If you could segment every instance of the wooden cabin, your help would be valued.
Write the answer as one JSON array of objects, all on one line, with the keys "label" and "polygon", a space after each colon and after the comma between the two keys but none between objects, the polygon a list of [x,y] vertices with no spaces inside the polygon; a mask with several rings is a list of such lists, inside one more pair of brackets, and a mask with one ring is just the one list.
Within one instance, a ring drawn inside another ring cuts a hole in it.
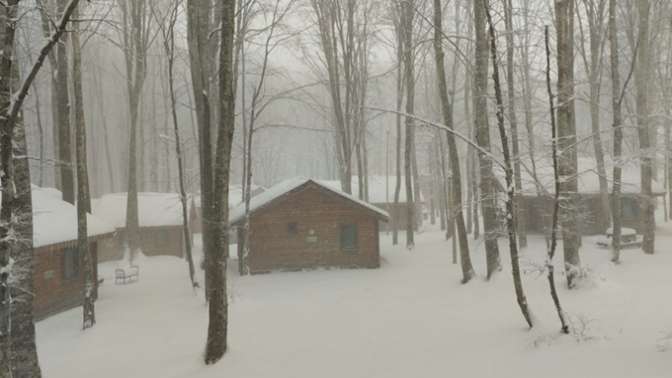
[{"label": "wooden cabin", "polygon": [[[357,268],[376,268],[380,266],[379,222],[388,222],[389,216],[385,211],[334,188],[309,179],[293,179],[278,184],[252,199],[250,205],[250,244],[246,264],[251,273],[262,273],[277,270],[297,270],[321,267]],[[239,238],[243,237],[243,230],[245,222],[245,210],[242,204],[230,211],[230,224],[239,230]]]},{"label": "wooden cabin", "polygon": [[[579,158],[577,182],[578,190],[577,196],[578,208],[578,229],[584,235],[591,235],[604,234],[611,225],[610,214],[603,208],[599,186],[599,177],[593,158]],[[553,171],[549,164],[537,167],[538,180],[534,180],[528,172],[522,173],[523,183],[522,190],[519,194],[523,208],[528,233],[544,233],[548,226],[544,219],[548,219],[552,213],[554,199],[553,195],[554,191]],[[622,189],[621,200],[622,226],[633,229],[639,233],[642,229],[642,219],[640,215],[640,174],[638,162],[633,160],[623,165],[622,170]],[[654,180],[653,187],[654,198],[664,197],[665,193],[664,188]],[[607,180],[610,194],[612,190],[612,166],[607,166]],[[500,182],[504,182],[502,173],[498,172]]]},{"label": "wooden cabin", "polygon": [[[183,257],[185,252],[185,241],[183,229],[183,221],[182,206],[178,193],[163,193],[143,192],[138,194],[138,202],[140,234],[140,248],[145,256],[170,256]],[[115,237],[100,246],[99,256],[100,262],[123,259],[126,248],[126,205],[127,197],[126,193],[115,193],[105,195],[93,201],[92,205],[94,214],[114,226],[116,230]],[[194,223],[194,213],[189,207],[188,211],[190,225]],[[188,201],[188,206],[192,205],[192,201]]]},{"label": "wooden cabin", "polygon": [[[34,264],[33,281],[35,295],[33,303],[35,319],[41,319],[53,314],[81,305],[84,291],[83,262],[84,256],[80,256],[77,247],[77,218],[76,207],[62,200],[61,192],[51,188],[41,188],[33,186],[32,190],[33,212],[33,266]],[[89,247],[94,263],[94,278],[97,282],[97,257],[99,245],[113,238],[114,228],[99,218],[89,214],[87,219]]]}]

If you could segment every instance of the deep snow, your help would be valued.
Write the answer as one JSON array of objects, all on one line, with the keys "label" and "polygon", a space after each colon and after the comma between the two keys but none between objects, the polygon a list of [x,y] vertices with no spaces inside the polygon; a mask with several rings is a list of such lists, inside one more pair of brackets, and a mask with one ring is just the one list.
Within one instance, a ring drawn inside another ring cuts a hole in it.
[{"label": "deep snow", "polygon": [[[589,273],[580,290],[567,291],[562,284],[564,277],[558,277],[561,299],[576,331],[571,336],[558,336],[559,326],[547,288],[547,280],[537,271],[546,254],[543,239],[533,236],[521,259],[525,274],[525,287],[537,324],[533,331],[528,331],[516,305],[508,265],[508,250],[504,239],[500,243],[505,269],[487,283],[482,275],[467,285],[461,285],[459,265],[451,264],[451,246],[436,229],[418,235],[416,248],[392,247],[389,236],[382,235],[383,263],[378,270],[321,270],[240,277],[235,273],[235,262],[229,265],[230,315],[230,350],[218,364],[206,368],[201,359],[207,325],[207,313],[201,293],[191,291],[185,262],[168,256],[143,259],[139,284],[113,286],[112,274],[114,263],[101,264],[100,272],[105,278],[96,307],[98,324],[91,330],[81,331],[81,309],[74,309],[36,324],[41,365],[46,378],[75,377],[142,377],[337,378],[484,377],[570,377],[579,378],[672,377],[672,252],[672,224],[658,228],[657,255],[646,256],[639,250],[624,250],[620,266],[609,264],[608,251],[595,247],[595,238],[585,238],[581,257]],[[472,242],[474,265],[479,274],[484,271],[482,242]]]}]

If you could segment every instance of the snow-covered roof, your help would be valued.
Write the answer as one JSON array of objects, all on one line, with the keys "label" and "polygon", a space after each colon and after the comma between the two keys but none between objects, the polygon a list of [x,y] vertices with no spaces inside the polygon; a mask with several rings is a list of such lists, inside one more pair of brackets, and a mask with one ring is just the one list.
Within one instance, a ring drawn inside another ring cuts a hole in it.
[{"label": "snow-covered roof", "polygon": [[[62,200],[62,196],[61,192],[53,188],[41,188],[36,186],[32,186],[31,194],[32,198],[33,214],[33,243],[34,247],[38,247],[76,240],[77,238],[77,212],[75,206]],[[112,233],[116,230],[108,223],[94,215],[88,214],[87,219],[88,235],[91,237]]]},{"label": "snow-covered roof", "polygon": [[[182,207],[178,193],[170,193],[140,192],[138,195],[139,227],[171,226],[183,224]],[[103,219],[104,219],[117,228],[124,228],[126,225],[126,217],[127,197],[127,193],[112,193],[103,196],[92,201],[93,213]],[[187,203],[190,206],[192,200],[188,199]]]},{"label": "snow-covered roof", "polygon": [[[395,189],[397,177],[395,176],[389,176],[386,180],[386,176],[374,175],[368,176],[369,202],[376,204],[393,203],[394,201]],[[341,182],[338,180],[319,180],[319,182],[329,187],[337,190],[341,190]],[[406,193],[404,176],[401,176],[401,189],[399,195],[399,203],[406,203]],[[352,184],[352,193],[356,195],[359,189],[359,181],[358,176],[352,176],[351,182]]]},{"label": "snow-covered roof", "polygon": [[[262,193],[250,199],[250,213],[254,212],[265,206],[284,195],[307,184],[312,183],[324,189],[334,193],[346,199],[375,213],[385,219],[389,218],[388,213],[383,210],[364,201],[358,199],[344,192],[322,182],[304,178],[295,178],[284,181],[273,186]],[[245,207],[243,203],[231,209],[229,216],[229,222],[232,224],[241,221],[245,215]]]},{"label": "snow-covered roof", "polygon": [[[577,180],[579,193],[590,194],[596,194],[600,192],[599,179],[595,159],[582,157],[578,159],[578,169]],[[640,179],[640,171],[639,162],[635,159],[630,159],[625,161],[621,164],[622,170],[622,193],[633,194],[637,194],[641,192]],[[554,193],[554,177],[552,163],[544,160],[537,162],[536,168],[538,180],[547,193]],[[529,169],[521,168],[522,188],[523,194],[533,195],[537,195],[537,185],[531,173],[531,165],[528,161],[523,164]],[[613,163],[606,161],[606,174],[609,190],[612,191],[612,175]],[[664,193],[665,191],[662,185],[654,179],[652,187],[654,193]],[[495,174],[503,185],[504,183],[504,175],[503,171],[500,167],[494,166]]]}]

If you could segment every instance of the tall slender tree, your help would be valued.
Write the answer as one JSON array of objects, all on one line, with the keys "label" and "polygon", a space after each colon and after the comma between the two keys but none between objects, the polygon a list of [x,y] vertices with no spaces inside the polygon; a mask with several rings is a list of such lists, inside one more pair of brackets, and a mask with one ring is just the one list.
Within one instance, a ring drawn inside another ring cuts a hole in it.
[{"label": "tall slender tree", "polygon": [[[89,248],[88,234],[87,215],[91,210],[87,158],[86,121],[85,123],[82,81],[81,47],[80,38],[79,23],[75,22],[70,36],[72,46],[73,60],[72,84],[74,96],[74,112],[76,159],[77,200],[76,204],[77,212],[78,231],[77,244],[78,255],[82,257],[83,265],[84,286],[83,295],[83,329],[90,328],[96,323],[95,314],[96,280],[94,276],[96,262]],[[75,9],[72,17],[79,18],[79,10]]]},{"label": "tall slender tree", "polygon": [[[602,80],[604,48],[606,40],[606,32],[605,13],[607,0],[582,0],[588,31],[589,51],[584,47],[586,38],[580,38],[579,51],[584,63],[584,68],[588,77],[590,115],[593,147],[596,163],[602,208],[605,215],[610,213],[610,205],[605,160],[605,156],[600,127],[600,105]],[[584,36],[583,25],[579,22],[579,30],[582,37]],[[609,217],[602,217],[608,223]]]},{"label": "tall slender tree", "polygon": [[[462,194],[462,186],[459,155],[457,149],[457,145],[454,135],[447,133],[449,151],[452,175],[452,202],[454,213],[451,217],[455,219],[457,231],[457,235],[452,236],[459,238],[460,256],[463,277],[461,282],[466,283],[474,276],[473,267],[471,263],[466,227],[463,215]],[[447,83],[444,65],[444,55],[442,43],[442,10],[440,0],[434,0],[434,40],[435,60],[438,82],[438,87],[442,113],[446,126],[453,129],[452,105],[448,97]]]},{"label": "tall slender tree", "polygon": [[[407,114],[413,115],[415,111],[415,51],[413,37],[414,18],[416,10],[414,0],[406,0],[401,3],[401,27],[404,46],[404,54],[403,58],[404,66],[404,76],[406,95],[406,103],[405,110]],[[405,124],[404,172],[406,191],[406,242],[407,248],[411,248],[415,245],[414,238],[414,231],[416,223],[416,211],[414,203],[414,190],[412,167],[415,139],[415,120],[411,117],[405,117]]]},{"label": "tall slender tree", "polygon": [[[623,130],[622,129],[622,101],[619,56],[618,30],[616,21],[617,17],[616,0],[609,0],[608,15],[609,19],[608,22],[610,57],[612,94],[611,98],[612,110],[613,146],[613,158],[614,162],[612,176],[613,181],[611,198],[612,202],[612,262],[616,263],[620,262],[621,236],[622,219],[621,216],[621,181],[622,171],[620,163],[622,151]],[[633,65],[635,57],[633,55]]]},{"label": "tall slender tree", "polygon": [[637,63],[635,71],[637,124],[639,141],[641,184],[640,204],[642,217],[643,239],[642,248],[646,254],[653,254],[655,250],[655,199],[652,194],[653,162],[655,151],[651,149],[649,96],[651,67],[650,56],[650,34],[649,29],[650,7],[650,0],[639,0],[637,4],[638,22],[637,45]]},{"label": "tall slender tree", "polygon": [[496,106],[496,116],[498,128],[504,160],[504,165],[507,197],[506,200],[506,221],[514,285],[514,289],[519,307],[526,322],[531,329],[533,326],[533,322],[523,287],[521,274],[519,264],[518,247],[516,233],[515,211],[516,189],[514,182],[515,177],[511,153],[510,153],[508,136],[505,128],[504,113],[505,112],[497,56],[496,38],[494,24],[490,12],[489,0],[482,0],[488,25],[490,41],[490,49],[493,66],[493,71],[492,75]]},{"label": "tall slender tree", "polygon": [[138,185],[138,166],[143,164],[143,160],[138,158],[139,115],[143,89],[147,72],[147,53],[150,42],[150,35],[151,19],[147,10],[147,4],[145,0],[119,0],[122,19],[122,44],[125,61],[126,86],[129,110],[129,134],[128,179],[126,213],[126,240],[130,252],[129,257],[132,264],[135,255],[140,249],[139,232]]},{"label": "tall slender tree", "polygon": [[568,287],[573,288],[580,272],[579,239],[577,221],[577,163],[575,113],[574,100],[574,22],[575,0],[557,0],[555,4],[555,10],[557,41],[557,67],[558,71],[557,90],[558,103],[557,108],[557,127],[559,155],[560,197],[560,221],[562,226],[564,257],[566,274]]},{"label": "tall slender tree", "polygon": [[[473,78],[473,100],[474,122],[477,142],[483,150],[490,151],[490,129],[488,124],[487,97],[488,53],[488,37],[486,33],[486,10],[484,1],[473,1],[475,40],[475,62]],[[492,168],[493,164],[489,157],[480,151],[479,155],[480,175],[480,200],[483,218],[487,269],[487,276],[488,280],[496,271],[501,269],[499,250],[497,242],[498,224],[496,209],[496,187]]]},{"label": "tall slender tree", "polygon": [[[55,160],[57,160],[56,186],[61,190],[63,200],[70,203],[75,204],[75,188],[71,141],[71,116],[69,85],[69,74],[67,44],[65,40],[60,40],[49,54],[49,59],[52,75],[51,88],[52,111],[54,123],[54,142]],[[37,0],[37,4],[40,11],[42,28],[45,38],[49,38],[54,33],[56,24],[49,18],[52,10],[44,0]],[[56,18],[61,18],[64,12],[68,0],[55,0],[55,12]]]},{"label": "tall slender tree", "polygon": [[185,167],[185,157],[184,159],[182,140],[179,128],[177,109],[177,104],[174,75],[175,57],[175,30],[179,13],[179,1],[175,0],[170,5],[165,15],[160,14],[152,7],[153,11],[163,38],[163,45],[167,66],[167,76],[171,118],[172,122],[172,129],[175,140],[175,150],[178,172],[178,184],[182,214],[182,228],[189,275],[192,287],[197,288],[199,285],[195,275],[195,267],[192,250],[192,235],[190,227],[189,204],[189,200],[186,188]]},{"label": "tall slender tree", "polygon": [[508,116],[511,132],[511,146],[514,174],[514,180],[515,188],[518,193],[515,203],[515,214],[516,226],[518,233],[518,241],[521,248],[527,247],[527,234],[525,212],[521,195],[522,185],[522,177],[521,172],[518,121],[516,110],[516,97],[514,72],[515,68],[514,62],[515,50],[513,20],[513,4],[512,0],[504,0],[505,35],[506,37],[506,74],[508,105]]}]

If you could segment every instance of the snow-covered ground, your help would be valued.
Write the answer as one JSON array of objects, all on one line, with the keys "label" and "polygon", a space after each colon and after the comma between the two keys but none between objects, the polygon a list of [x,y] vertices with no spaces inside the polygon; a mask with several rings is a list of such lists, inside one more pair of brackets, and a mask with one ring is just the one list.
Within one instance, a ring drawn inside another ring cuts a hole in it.
[{"label": "snow-covered ground", "polygon": [[[468,377],[560,377],[591,378],[672,377],[672,224],[659,227],[656,255],[646,256],[639,250],[623,251],[621,266],[610,265],[607,251],[595,247],[595,238],[585,238],[581,256],[589,275],[579,290],[568,291],[563,287],[564,277],[558,277],[561,300],[572,321],[574,335],[558,336],[559,327],[548,292],[546,279],[537,269],[545,254],[543,239],[532,237],[521,259],[525,273],[525,288],[537,322],[533,331],[527,330],[515,302],[505,240],[500,243],[505,269],[487,283],[481,276],[467,285],[460,285],[460,266],[451,264],[451,246],[438,231],[426,231],[418,236],[415,250],[392,246],[389,236],[382,236],[382,268],[375,270],[321,270],[240,277],[235,273],[235,264],[230,264],[230,350],[217,365],[205,367],[201,358],[207,326],[207,315],[202,294],[191,291],[185,262],[168,256],[142,260],[140,283],[115,287],[112,277],[113,264],[101,265],[101,273],[105,278],[96,307],[97,323],[93,330],[81,331],[81,309],[74,309],[36,324],[41,365],[46,378],[193,377],[353,378]],[[484,272],[483,244],[475,242],[472,253],[477,272]]]}]

